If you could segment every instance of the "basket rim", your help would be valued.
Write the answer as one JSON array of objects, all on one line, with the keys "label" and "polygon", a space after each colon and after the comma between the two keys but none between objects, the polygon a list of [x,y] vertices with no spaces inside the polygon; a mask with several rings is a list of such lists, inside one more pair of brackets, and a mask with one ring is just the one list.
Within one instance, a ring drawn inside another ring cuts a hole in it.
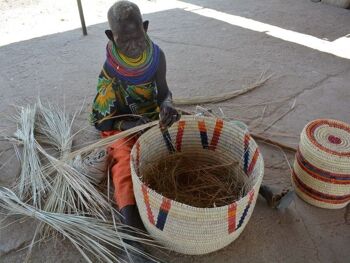
[{"label": "basket rim", "polygon": [[[193,211],[202,212],[211,211],[209,212],[227,210],[228,207],[234,204],[244,203],[249,198],[249,194],[253,191],[258,190],[263,179],[264,173],[264,163],[263,156],[260,154],[258,159],[256,165],[260,165],[261,169],[258,173],[256,181],[247,194],[243,196],[234,202],[223,206],[214,207],[206,208],[197,207],[193,206],[170,199],[162,195],[151,188],[143,182],[141,180],[136,171],[134,162],[133,158],[130,158],[130,164],[132,177],[141,187],[144,186],[148,191],[154,195],[159,198],[166,198],[171,200],[172,204],[179,207],[183,209],[190,209]],[[202,120],[204,119],[212,121],[215,121],[221,118],[208,117],[204,116],[195,116],[184,116],[179,120]],[[158,127],[153,127],[138,138],[137,141],[132,148],[131,153],[131,157],[135,153],[137,144],[142,138],[145,135],[151,131],[158,129]],[[226,123],[240,130],[244,133],[248,133],[250,136],[249,132],[243,130],[241,127],[234,123],[223,120]],[[259,147],[255,140],[251,137],[251,141],[259,150]]]}]

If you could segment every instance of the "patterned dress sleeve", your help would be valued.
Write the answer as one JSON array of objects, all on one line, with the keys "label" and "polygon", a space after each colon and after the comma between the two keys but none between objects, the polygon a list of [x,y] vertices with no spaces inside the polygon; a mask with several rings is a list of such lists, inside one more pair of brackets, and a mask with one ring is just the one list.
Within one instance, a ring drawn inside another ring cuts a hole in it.
[{"label": "patterned dress sleeve", "polygon": [[100,73],[98,80],[97,87],[97,94],[93,102],[92,106],[92,110],[90,116],[90,123],[95,126],[98,130],[105,131],[114,129],[114,120],[112,117],[116,114],[117,110],[116,105],[117,107],[117,101],[115,89],[114,84],[115,86],[115,80],[107,75],[104,69]]}]

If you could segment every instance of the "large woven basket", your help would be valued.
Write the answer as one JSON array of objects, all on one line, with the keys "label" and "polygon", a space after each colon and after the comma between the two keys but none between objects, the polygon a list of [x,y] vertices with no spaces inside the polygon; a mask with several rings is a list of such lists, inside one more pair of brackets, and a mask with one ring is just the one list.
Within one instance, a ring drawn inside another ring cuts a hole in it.
[{"label": "large woven basket", "polygon": [[[253,211],[263,176],[263,159],[255,142],[248,133],[235,124],[212,118],[188,116],[183,118],[169,129],[168,133],[162,134],[158,128],[154,128],[143,134],[132,149],[131,167],[135,196],[142,220],[148,232],[165,246],[179,253],[195,255],[209,253],[221,249],[236,239],[244,229]],[[234,203],[225,206],[212,208],[197,208],[171,200],[157,193],[142,182],[142,173],[147,163],[159,160],[175,151],[193,154],[194,160],[201,152],[207,154],[209,163],[212,158],[221,158],[224,164],[231,160],[236,160],[240,162],[238,176],[249,182],[251,186],[247,194]]]},{"label": "large woven basket", "polygon": [[320,119],[311,122],[304,128],[301,134],[300,142],[298,151],[296,155],[292,177],[292,181],[295,187],[297,194],[305,201],[313,205],[324,208],[336,209],[345,207],[350,201],[350,125],[336,120]]}]

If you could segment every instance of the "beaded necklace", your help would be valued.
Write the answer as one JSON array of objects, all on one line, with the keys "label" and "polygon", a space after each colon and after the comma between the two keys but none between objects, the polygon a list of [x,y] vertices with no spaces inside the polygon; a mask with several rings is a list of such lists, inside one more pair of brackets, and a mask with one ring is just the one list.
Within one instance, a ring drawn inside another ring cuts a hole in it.
[{"label": "beaded necklace", "polygon": [[108,43],[106,48],[107,54],[107,59],[105,63],[106,70],[113,76],[130,84],[137,85],[142,84],[151,80],[154,76],[157,70],[159,61],[159,56],[160,50],[158,46],[152,42],[146,34],[147,46],[144,52],[137,58],[130,58],[121,53],[115,45],[111,42]]}]

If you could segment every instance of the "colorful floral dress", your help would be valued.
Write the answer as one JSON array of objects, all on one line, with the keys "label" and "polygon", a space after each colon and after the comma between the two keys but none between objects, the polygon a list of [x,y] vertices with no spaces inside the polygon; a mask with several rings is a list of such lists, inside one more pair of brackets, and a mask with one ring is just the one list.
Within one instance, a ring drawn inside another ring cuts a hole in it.
[{"label": "colorful floral dress", "polygon": [[155,76],[159,62],[159,47],[155,44],[147,37],[147,48],[139,58],[133,59],[126,57],[118,51],[115,45],[111,41],[107,45],[107,57],[102,70],[99,76],[97,87],[97,94],[93,102],[92,109],[90,116],[90,122],[97,127],[101,127],[105,130],[113,129],[113,124],[116,120],[113,116],[128,115],[132,114],[146,116],[151,119],[157,119],[159,111],[157,103],[157,88],[155,80]]}]

